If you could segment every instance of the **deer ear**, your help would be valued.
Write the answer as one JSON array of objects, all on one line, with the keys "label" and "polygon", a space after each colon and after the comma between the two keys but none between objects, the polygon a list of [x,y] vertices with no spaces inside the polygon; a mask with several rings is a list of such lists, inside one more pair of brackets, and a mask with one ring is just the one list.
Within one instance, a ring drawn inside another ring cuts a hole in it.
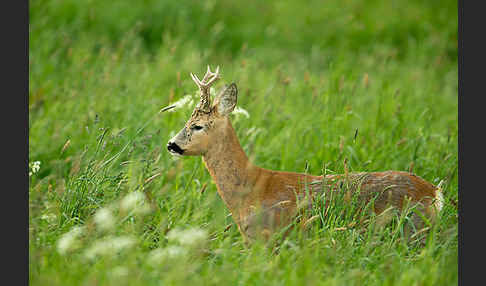
[{"label": "deer ear", "polygon": [[235,83],[232,83],[221,91],[216,98],[214,106],[216,107],[218,113],[221,115],[225,116],[231,113],[234,109],[236,105],[237,101],[237,94],[238,92],[237,87]]}]

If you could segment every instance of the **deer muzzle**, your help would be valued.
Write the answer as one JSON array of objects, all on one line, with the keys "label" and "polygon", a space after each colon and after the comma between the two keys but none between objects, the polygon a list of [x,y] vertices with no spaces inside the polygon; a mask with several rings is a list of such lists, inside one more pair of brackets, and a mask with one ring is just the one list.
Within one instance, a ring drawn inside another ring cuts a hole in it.
[{"label": "deer muzzle", "polygon": [[169,141],[167,145],[167,148],[169,152],[173,154],[177,154],[182,155],[184,152],[184,150],[178,146],[175,142],[171,142]]},{"label": "deer muzzle", "polygon": [[184,127],[179,133],[169,140],[167,146],[167,150],[172,154],[177,155],[181,155],[183,154],[185,150],[183,149],[187,143],[188,137],[188,135],[187,128]]}]

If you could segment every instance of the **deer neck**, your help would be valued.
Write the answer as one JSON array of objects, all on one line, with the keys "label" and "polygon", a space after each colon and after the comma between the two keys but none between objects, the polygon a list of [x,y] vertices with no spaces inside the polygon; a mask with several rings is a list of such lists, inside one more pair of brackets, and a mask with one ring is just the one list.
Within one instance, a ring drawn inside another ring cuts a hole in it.
[{"label": "deer neck", "polygon": [[217,187],[218,193],[232,213],[235,213],[248,193],[249,194],[254,184],[255,178],[258,173],[258,167],[254,166],[248,159],[240,144],[236,134],[229,119],[225,119],[224,125],[215,136],[216,142],[212,143],[208,150],[203,156],[203,160],[209,172]]}]

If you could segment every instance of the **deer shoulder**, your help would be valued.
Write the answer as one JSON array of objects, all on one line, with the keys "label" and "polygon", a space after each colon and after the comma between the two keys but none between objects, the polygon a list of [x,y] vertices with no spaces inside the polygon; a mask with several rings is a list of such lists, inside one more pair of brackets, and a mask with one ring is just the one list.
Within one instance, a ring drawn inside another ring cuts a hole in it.
[{"label": "deer shoulder", "polygon": [[218,193],[231,213],[242,235],[246,238],[262,235],[267,238],[292,222],[299,210],[304,207],[311,208],[317,197],[330,198],[333,192],[343,192],[350,198],[355,194],[361,203],[373,202],[373,211],[379,214],[385,211],[389,206],[401,211],[406,200],[420,206],[420,210],[430,217],[435,215],[442,207],[442,196],[440,188],[415,175],[406,172],[394,171],[318,176],[292,172],[270,170],[256,166],[248,158],[241,146],[229,116],[237,104],[238,90],[235,83],[226,86],[211,100],[210,87],[220,78],[219,67],[213,73],[208,66],[206,74],[202,79],[191,73],[191,77],[199,89],[201,100],[196,106],[191,116],[183,127],[167,144],[167,149],[171,154],[181,156],[201,156],[206,167],[217,187]]}]

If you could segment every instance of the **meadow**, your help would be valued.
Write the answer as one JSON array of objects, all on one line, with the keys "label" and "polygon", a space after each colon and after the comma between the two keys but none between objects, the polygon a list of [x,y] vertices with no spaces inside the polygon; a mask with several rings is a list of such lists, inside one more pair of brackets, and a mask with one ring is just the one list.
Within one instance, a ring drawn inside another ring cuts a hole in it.
[{"label": "meadow", "polygon": [[[458,281],[458,120],[457,1],[252,1],[184,1],[30,0],[29,11],[29,285],[231,285],[456,285]],[[294,231],[275,248],[261,242],[246,246],[199,157],[175,158],[166,151],[167,141],[184,125],[198,99],[198,91],[189,75],[190,71],[202,77],[208,66],[220,66],[222,77],[215,89],[235,81],[239,88],[238,105],[241,109],[230,116],[243,148],[254,163],[264,168],[315,174],[390,170],[411,171],[436,185],[443,180],[444,207],[424,245],[403,240],[404,217],[398,217],[386,228],[362,227],[349,207],[337,204],[325,212],[304,231]],[[162,108],[176,103],[178,107],[161,113]]]}]

